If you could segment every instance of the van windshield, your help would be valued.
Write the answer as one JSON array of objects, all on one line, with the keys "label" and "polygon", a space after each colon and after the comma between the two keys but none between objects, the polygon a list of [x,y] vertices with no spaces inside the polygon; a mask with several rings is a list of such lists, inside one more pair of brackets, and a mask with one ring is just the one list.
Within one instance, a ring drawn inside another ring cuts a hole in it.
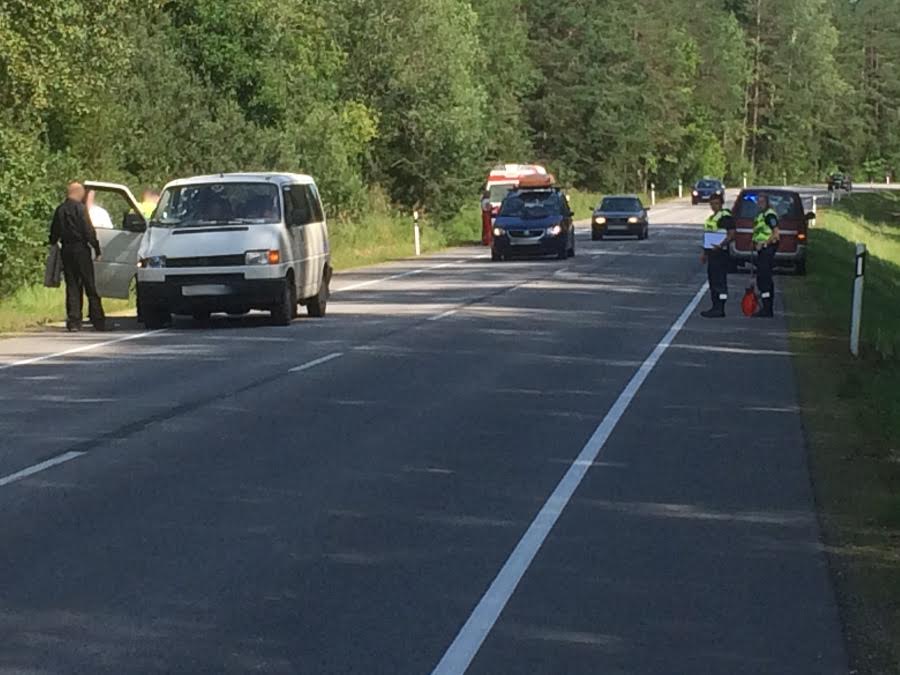
[{"label": "van windshield", "polygon": [[151,226],[175,228],[228,224],[264,224],[281,222],[281,210],[278,188],[270,183],[234,183],[229,182],[186,185],[167,189],[162,195]]}]

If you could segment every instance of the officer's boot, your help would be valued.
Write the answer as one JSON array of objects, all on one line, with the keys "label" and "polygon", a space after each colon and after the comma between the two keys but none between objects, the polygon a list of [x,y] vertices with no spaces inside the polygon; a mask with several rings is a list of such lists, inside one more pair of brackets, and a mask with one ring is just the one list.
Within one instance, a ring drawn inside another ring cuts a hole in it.
[{"label": "officer's boot", "polygon": [[724,309],[725,307],[725,303],[717,300],[710,309],[701,312],[701,316],[705,318],[725,318],[725,313]]},{"label": "officer's boot", "polygon": [[717,297],[714,295],[712,299],[712,307],[708,310],[701,312],[701,316],[705,318],[725,318],[725,299],[721,296]]},{"label": "officer's boot", "polygon": [[770,318],[774,317],[773,301],[773,297],[762,297],[762,305],[759,311],[753,316],[756,318]]}]

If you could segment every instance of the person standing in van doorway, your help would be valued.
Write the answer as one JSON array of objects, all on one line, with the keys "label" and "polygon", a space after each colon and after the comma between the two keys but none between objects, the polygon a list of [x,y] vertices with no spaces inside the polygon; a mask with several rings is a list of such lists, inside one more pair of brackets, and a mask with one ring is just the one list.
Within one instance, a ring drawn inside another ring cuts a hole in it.
[{"label": "person standing in van doorway", "polygon": [[66,327],[71,332],[77,332],[81,327],[83,316],[83,298],[87,294],[89,305],[89,317],[95,329],[99,331],[107,330],[106,322],[101,300],[96,288],[94,267],[91,252],[99,259],[102,253],[95,229],[91,223],[84,203],[85,189],[81,183],[74,181],[68,184],[66,200],[55,211],[51,225],[49,241],[51,245],[62,244],[61,253],[66,290]]},{"label": "person standing in van doorway", "polygon": [[755,317],[770,318],[774,316],[774,271],[775,257],[780,238],[780,232],[777,212],[771,207],[768,195],[760,193],[757,200],[758,212],[754,222],[752,238],[753,244],[757,257],[757,286],[763,305]]},{"label": "person standing in van doorway", "polygon": [[160,199],[160,195],[156,190],[148,189],[143,190],[140,205],[140,209],[143,216],[148,220],[150,219]]},{"label": "person standing in van doorway", "polygon": [[706,221],[704,227],[704,248],[701,260],[707,264],[709,287],[713,307],[700,313],[705,318],[724,318],[728,292],[727,276],[729,271],[730,259],[729,247],[735,236],[736,224],[731,211],[723,207],[723,197],[719,194],[713,194],[710,199],[712,214]]}]

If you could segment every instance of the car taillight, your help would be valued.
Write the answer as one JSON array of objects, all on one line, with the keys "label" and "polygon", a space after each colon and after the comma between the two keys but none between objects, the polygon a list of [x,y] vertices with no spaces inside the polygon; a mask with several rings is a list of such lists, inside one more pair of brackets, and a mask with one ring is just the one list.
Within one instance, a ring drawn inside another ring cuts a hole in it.
[{"label": "car taillight", "polygon": [[797,234],[797,239],[800,241],[805,241],[807,238],[807,234],[802,232]]}]

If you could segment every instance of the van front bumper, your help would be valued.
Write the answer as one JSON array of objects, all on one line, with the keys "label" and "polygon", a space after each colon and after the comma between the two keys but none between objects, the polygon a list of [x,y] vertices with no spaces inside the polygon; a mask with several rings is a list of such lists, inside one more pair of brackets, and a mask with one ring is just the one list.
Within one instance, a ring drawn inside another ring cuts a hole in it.
[{"label": "van front bumper", "polygon": [[163,311],[176,314],[191,314],[197,311],[241,313],[254,309],[268,309],[278,304],[283,295],[285,279],[281,278],[247,279],[243,273],[218,273],[214,274],[188,274],[170,275],[162,281],[138,281],[137,288],[138,298],[142,311]]}]

